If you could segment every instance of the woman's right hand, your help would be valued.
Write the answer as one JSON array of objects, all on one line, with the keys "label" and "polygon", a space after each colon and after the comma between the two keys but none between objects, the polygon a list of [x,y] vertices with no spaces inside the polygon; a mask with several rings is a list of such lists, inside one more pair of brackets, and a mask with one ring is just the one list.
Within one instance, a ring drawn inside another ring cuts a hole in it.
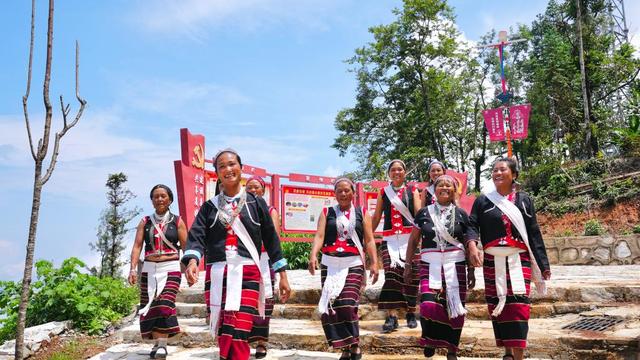
[{"label": "woman's right hand", "polygon": [[186,279],[189,286],[190,287],[197,283],[198,279],[198,267],[197,263],[195,259],[190,259],[189,263],[185,272]]},{"label": "woman's right hand", "polygon": [[315,275],[315,270],[318,269],[318,265],[317,256],[313,254],[311,254],[309,259],[308,268],[309,271],[311,275]]},{"label": "woman's right hand", "polygon": [[403,275],[403,279],[405,284],[412,284],[413,277],[411,264],[406,262]]},{"label": "woman's right hand", "polygon": [[476,241],[470,241],[468,245],[468,250],[467,248],[470,264],[474,267],[481,267],[482,265],[482,261],[480,251],[477,247],[477,245]]},{"label": "woman's right hand", "polygon": [[128,279],[129,284],[133,286],[134,285],[137,283],[137,271],[133,270],[131,270],[129,274]]}]

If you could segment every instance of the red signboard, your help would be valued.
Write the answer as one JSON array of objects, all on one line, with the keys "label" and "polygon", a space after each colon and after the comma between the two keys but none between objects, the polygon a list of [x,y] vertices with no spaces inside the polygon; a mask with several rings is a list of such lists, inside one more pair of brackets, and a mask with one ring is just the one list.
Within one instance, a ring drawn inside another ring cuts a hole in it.
[{"label": "red signboard", "polygon": [[206,187],[204,165],[205,161],[204,152],[204,135],[192,135],[187,129],[180,129],[181,147],[181,160],[175,161],[174,166],[177,188],[179,212],[188,229],[190,227],[196,216],[201,205],[206,201],[207,191]]},{"label": "red signboard", "polygon": [[302,174],[294,173],[290,173],[288,177],[289,177],[289,181],[295,182],[318,183],[322,184],[333,185],[335,178],[331,177],[311,175]]},{"label": "red signboard", "polygon": [[528,135],[528,126],[529,116],[531,108],[531,104],[525,104],[521,105],[516,105],[509,107],[509,112],[510,128],[512,139],[525,139]]},{"label": "red signboard", "polygon": [[283,185],[281,188],[281,208],[282,230],[285,232],[308,233],[315,233],[317,229],[317,222],[323,208],[336,204],[335,193],[332,189],[315,188],[311,188]]},{"label": "red signboard", "polygon": [[484,110],[482,112],[489,135],[491,141],[504,141],[505,139],[504,123],[503,118],[503,108],[499,108],[495,109]]}]

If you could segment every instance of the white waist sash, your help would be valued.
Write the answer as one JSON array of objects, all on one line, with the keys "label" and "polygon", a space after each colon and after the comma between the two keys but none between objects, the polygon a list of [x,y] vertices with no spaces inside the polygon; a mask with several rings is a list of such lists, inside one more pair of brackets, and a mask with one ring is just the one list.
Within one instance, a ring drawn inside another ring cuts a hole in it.
[{"label": "white waist sash", "polygon": [[236,311],[240,310],[242,292],[243,268],[246,265],[254,265],[255,263],[252,259],[246,258],[238,255],[236,251],[226,251],[226,261],[215,262],[211,265],[210,276],[211,281],[210,304],[210,329],[215,340],[217,334],[218,324],[220,317],[222,298],[222,291],[225,265],[227,268],[226,295],[224,311]]},{"label": "white waist sash", "polygon": [[448,312],[449,318],[455,318],[466,314],[467,312],[463,305],[460,297],[458,276],[456,267],[456,263],[465,261],[465,252],[457,248],[453,250],[441,252],[439,251],[425,251],[421,253],[421,260],[429,264],[429,288],[434,289],[442,289],[442,275],[443,273],[446,285],[446,292]]},{"label": "white waist sash", "polygon": [[[518,207],[495,190],[486,194],[487,199],[494,203],[509,219],[518,231],[523,241],[527,245],[527,250],[530,256],[531,270],[531,278],[535,285],[537,292],[541,295],[546,294],[546,285],[539,265],[534,255],[529,242],[528,235],[523,216]],[[509,262],[513,293],[516,294],[516,289],[513,285],[514,281],[520,281],[519,278],[522,274],[519,256],[508,256],[513,255],[511,251],[521,252],[519,248],[515,250],[494,250],[494,252],[498,252],[498,256],[508,257]],[[496,289],[499,300],[499,302],[494,311],[494,316],[498,316],[502,311],[506,302],[507,291],[506,274],[500,279],[500,285],[498,285],[498,269],[496,264]],[[523,279],[517,289],[520,294],[526,294]],[[514,274],[511,270],[512,262],[514,267],[521,269]],[[492,252],[486,251],[490,254],[496,256]],[[503,251],[507,253],[499,253]]]},{"label": "white waist sash", "polygon": [[[494,261],[495,281],[496,291],[499,301],[491,315],[495,317],[500,315],[506,303],[506,297],[508,292],[507,283],[507,265],[509,269],[509,273],[512,289],[514,295],[526,295],[526,289],[522,266],[519,253],[527,251],[522,249],[513,247],[491,247],[483,251],[494,256]],[[532,258],[532,263],[536,260]]]},{"label": "white waist sash", "polygon": [[398,234],[394,235],[384,236],[382,240],[386,242],[391,264],[389,265],[392,267],[399,267],[404,268],[406,263],[402,259],[406,254],[408,242],[411,234]]},{"label": "white waist sash", "polygon": [[264,285],[265,298],[273,298],[273,289],[271,275],[271,270],[269,262],[269,255],[265,252],[260,253],[260,267],[262,282]]},{"label": "white waist sash", "polygon": [[329,308],[331,304],[340,294],[345,285],[348,274],[349,268],[352,267],[363,265],[361,257],[359,256],[336,257],[322,254],[321,264],[327,266],[327,273],[319,302],[318,311],[320,314],[329,313]]},{"label": "white waist sash", "polygon": [[179,260],[171,260],[173,261],[155,262],[146,261],[143,263],[142,272],[147,274],[147,288],[148,302],[144,308],[139,311],[140,314],[144,316],[148,313],[152,302],[156,296],[161,294],[166,284],[168,277],[168,272],[181,272]]}]

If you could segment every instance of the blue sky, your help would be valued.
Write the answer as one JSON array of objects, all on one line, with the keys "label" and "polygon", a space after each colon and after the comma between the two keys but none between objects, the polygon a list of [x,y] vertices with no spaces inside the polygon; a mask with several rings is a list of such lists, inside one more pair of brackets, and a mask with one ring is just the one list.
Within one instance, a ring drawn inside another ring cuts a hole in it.
[{"label": "blue sky", "polygon": [[[232,146],[240,151],[245,162],[279,173],[296,172],[331,176],[357,167],[349,158],[342,158],[330,147],[336,134],[332,124],[337,111],[353,104],[355,81],[344,62],[356,49],[371,40],[367,27],[392,21],[391,8],[401,6],[401,1],[312,0],[116,0],[108,1],[58,1],[56,5],[54,51],[51,98],[55,105],[61,93],[75,110],[73,82],[74,40],[81,42],[81,93],[89,104],[79,124],[63,140],[58,165],[43,194],[35,258],[59,261],[74,255],[93,265],[98,257],[90,251],[88,243],[94,241],[98,219],[106,203],[104,183],[109,173],[124,171],[129,177],[129,187],[138,197],[131,204],[141,206],[146,214],[152,210],[146,194],[151,186],[160,182],[175,186],[172,161],[179,158],[179,129],[183,127],[206,136],[209,157],[218,148]],[[28,151],[21,100],[25,90],[29,34],[30,1],[12,1],[4,4],[0,17],[0,32],[3,36],[0,69],[0,205],[2,233],[0,237],[0,281],[21,277],[30,212],[34,165]],[[544,0],[495,1],[459,0],[451,2],[457,15],[457,23],[466,38],[474,41],[493,27],[501,29],[520,22],[528,23],[547,6]],[[37,2],[36,46],[30,108],[34,137],[41,133],[43,77],[47,2]],[[628,19],[640,19],[639,2],[627,2]],[[54,128],[60,128],[60,110],[55,108]],[[630,23],[631,34],[638,33],[638,24]]]}]

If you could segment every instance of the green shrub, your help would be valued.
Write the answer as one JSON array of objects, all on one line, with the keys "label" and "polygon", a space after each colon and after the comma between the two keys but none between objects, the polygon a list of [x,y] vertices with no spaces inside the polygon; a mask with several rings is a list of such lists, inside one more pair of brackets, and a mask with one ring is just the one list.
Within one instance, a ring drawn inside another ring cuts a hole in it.
[{"label": "green shrub", "polygon": [[585,228],[584,235],[588,236],[592,236],[601,235],[605,233],[605,229],[597,219],[589,219],[585,224]]},{"label": "green shrub", "polygon": [[549,179],[549,184],[544,191],[549,194],[553,194],[553,197],[557,199],[559,198],[563,198],[567,196],[569,192],[569,182],[570,180],[568,176],[562,173],[552,175]]},{"label": "green shrub", "polygon": [[[282,254],[289,264],[289,269],[295,270],[306,269],[309,265],[309,254],[311,251],[311,242],[283,241],[280,245],[282,248]],[[307,234],[286,234],[285,237],[296,238],[308,238],[309,241],[313,241],[313,235]]]},{"label": "green shrub", "polygon": [[549,179],[554,175],[557,174],[561,164],[555,160],[554,162],[543,163],[522,172],[519,180],[522,180],[523,188],[530,193],[536,195],[540,192],[543,192],[544,188],[548,186]]},{"label": "green shrub", "polygon": [[640,234],[640,224],[638,224],[634,226],[631,231],[632,231],[632,233],[636,234]]},{"label": "green shrub", "polygon": [[10,339],[15,338],[15,336],[17,325],[17,317],[20,300],[21,282],[4,281],[0,281],[0,344],[1,344]]},{"label": "green shrub", "polygon": [[630,134],[624,138],[622,146],[622,154],[627,157],[640,157],[640,133]]},{"label": "green shrub", "polygon": [[[51,262],[42,260],[35,263],[37,277],[33,284],[27,312],[26,326],[33,326],[52,321],[60,321],[71,320],[75,328],[93,334],[99,333],[104,330],[106,326],[131,312],[133,305],[137,302],[138,288],[126,286],[123,279],[101,278],[79,271],[86,266],[81,260],[72,257],[63,261],[61,268],[54,268]],[[19,301],[19,283],[5,282],[0,284],[3,291],[0,297],[0,323],[2,327],[0,334],[0,342],[11,338],[15,333],[15,317],[17,317],[17,305]]]}]

